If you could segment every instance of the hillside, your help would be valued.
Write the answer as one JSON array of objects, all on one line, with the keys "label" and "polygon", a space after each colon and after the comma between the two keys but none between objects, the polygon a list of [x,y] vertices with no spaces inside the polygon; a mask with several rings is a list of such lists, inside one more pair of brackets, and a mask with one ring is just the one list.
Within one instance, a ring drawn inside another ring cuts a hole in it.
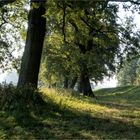
[{"label": "hillside", "polygon": [[[140,87],[122,87],[106,89],[102,89],[95,92],[97,99],[90,98],[81,96],[76,93],[71,91],[67,91],[59,89],[46,89],[48,88],[41,89],[41,94],[45,102],[46,103],[42,103],[32,104],[24,101],[20,102],[21,99],[17,98],[17,106],[9,109],[5,109],[5,108],[0,111],[0,139],[97,139],[140,139]],[[22,106],[26,103],[25,107]],[[38,106],[35,108],[36,104]]]}]

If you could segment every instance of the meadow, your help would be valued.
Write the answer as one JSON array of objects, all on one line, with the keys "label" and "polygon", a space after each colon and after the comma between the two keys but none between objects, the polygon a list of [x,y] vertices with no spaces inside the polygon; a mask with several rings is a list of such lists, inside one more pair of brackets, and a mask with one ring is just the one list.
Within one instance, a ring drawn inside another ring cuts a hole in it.
[{"label": "meadow", "polygon": [[56,89],[50,88],[43,88],[38,91],[34,93],[30,90],[26,89],[18,91],[10,85],[6,87],[1,87],[0,96],[1,96],[0,109],[0,139],[4,140],[11,139],[30,139],[28,140],[37,139],[75,139],[89,139],[93,140],[112,139],[140,139],[140,87],[135,87],[131,86],[114,88],[102,89],[95,91],[96,99],[79,95],[78,93],[71,90]]}]

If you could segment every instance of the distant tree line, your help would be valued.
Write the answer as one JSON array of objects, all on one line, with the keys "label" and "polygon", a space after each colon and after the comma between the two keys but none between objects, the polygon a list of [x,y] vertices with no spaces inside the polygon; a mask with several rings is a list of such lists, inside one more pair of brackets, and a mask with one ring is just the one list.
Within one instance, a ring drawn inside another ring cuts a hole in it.
[{"label": "distant tree line", "polygon": [[133,59],[129,61],[126,60],[123,64],[122,68],[120,70],[117,75],[118,83],[118,85],[122,86],[131,85],[140,85],[140,59],[139,57],[134,59]]}]

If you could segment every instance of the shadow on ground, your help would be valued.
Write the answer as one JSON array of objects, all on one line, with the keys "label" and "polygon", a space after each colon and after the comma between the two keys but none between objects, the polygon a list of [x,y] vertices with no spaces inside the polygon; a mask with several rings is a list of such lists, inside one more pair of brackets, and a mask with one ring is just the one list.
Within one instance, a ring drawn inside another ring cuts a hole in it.
[{"label": "shadow on ground", "polygon": [[137,127],[131,124],[131,125],[118,120],[113,119],[115,120],[104,118],[98,118],[93,115],[83,112],[77,112],[76,110],[72,110],[69,108],[62,108],[52,100],[48,97],[47,98],[47,102],[36,109],[37,108],[27,108],[23,110],[22,109],[17,111],[16,110],[6,111],[2,111],[0,118],[0,121],[1,139],[16,139],[14,138],[21,139],[139,139],[140,137],[140,127]]}]

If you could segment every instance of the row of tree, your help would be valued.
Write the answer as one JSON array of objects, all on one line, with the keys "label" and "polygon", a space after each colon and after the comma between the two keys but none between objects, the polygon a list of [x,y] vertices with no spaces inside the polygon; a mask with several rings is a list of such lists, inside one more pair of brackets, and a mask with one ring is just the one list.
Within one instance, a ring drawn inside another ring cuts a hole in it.
[{"label": "row of tree", "polygon": [[[20,24],[23,28],[14,27],[19,31],[13,36],[19,39],[18,35],[20,34],[25,35],[25,28],[24,24],[27,20],[26,16],[28,12],[28,26],[24,53],[23,54],[19,75],[18,88],[27,84],[31,84],[35,87],[37,87],[40,64],[41,62],[41,81],[45,77],[50,84],[57,85],[62,85],[66,88],[73,88],[77,80],[79,84],[79,91],[85,93],[83,95],[94,96],[90,84],[90,79],[95,82],[101,81],[106,76],[111,76],[121,64],[124,57],[133,55],[138,53],[139,47],[139,32],[134,32],[131,24],[131,20],[127,18],[125,25],[118,24],[118,16],[117,14],[119,6],[115,3],[110,3],[110,1],[114,1],[118,2],[120,0],[82,1],[70,1],[64,0],[60,1],[56,0],[31,0],[30,5],[30,10],[25,11],[23,8],[27,4],[27,0],[21,2],[17,1],[4,0],[0,2],[2,18],[1,29],[9,27],[3,25],[17,19],[13,25]],[[123,2],[130,2],[135,5],[133,8],[138,9],[139,1],[127,0],[122,1]],[[1,47],[5,46],[9,52],[8,45],[2,36],[6,33],[2,32],[1,40],[7,45],[1,45]],[[15,11],[11,13],[10,8],[13,8]],[[15,2],[11,5],[6,5],[13,2]],[[5,58],[2,54],[0,58]],[[16,42],[13,47],[16,48]],[[125,9],[129,8],[129,4]],[[16,12],[20,14],[18,16]],[[8,17],[9,21],[6,21]],[[44,49],[42,48],[44,43]],[[40,60],[42,55],[42,61]]]}]

